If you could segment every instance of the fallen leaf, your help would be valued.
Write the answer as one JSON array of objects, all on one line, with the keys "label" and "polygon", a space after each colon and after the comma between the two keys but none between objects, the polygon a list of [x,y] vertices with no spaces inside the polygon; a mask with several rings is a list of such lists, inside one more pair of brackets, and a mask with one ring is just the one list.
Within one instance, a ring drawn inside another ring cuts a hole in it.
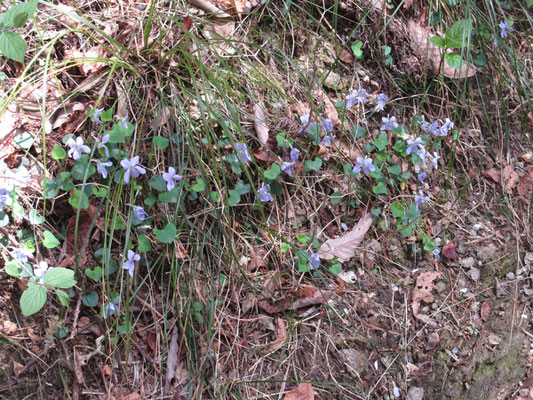
[{"label": "fallen leaf", "polygon": [[413,290],[411,295],[413,315],[417,316],[422,301],[429,303],[433,301],[433,296],[431,292],[434,287],[433,281],[442,274],[439,272],[431,272],[422,272],[417,278],[415,287]]},{"label": "fallen leaf", "polygon": [[18,378],[21,372],[24,368],[22,364],[18,363],[17,361],[13,361],[13,370],[15,377],[17,377]]},{"label": "fallen leaf", "polygon": [[348,48],[344,47],[345,48],[340,49],[338,56],[340,60],[346,63],[351,63],[355,61],[355,58],[351,51]]},{"label": "fallen leaf", "polygon": [[184,259],[187,257],[188,253],[185,247],[179,242],[178,241],[175,247],[175,255],[176,259]]},{"label": "fallen leaf", "polygon": [[218,0],[217,2],[219,6],[220,9],[227,11],[233,11],[240,18],[238,19],[242,19],[242,14],[244,11],[247,1],[245,0]]},{"label": "fallen leaf", "polygon": [[151,120],[150,127],[153,130],[159,129],[165,125],[166,125],[171,115],[169,107],[165,106],[165,107],[159,110],[158,113],[157,117]]},{"label": "fallen leaf", "polygon": [[276,339],[269,344],[268,349],[268,353],[274,352],[282,347],[286,340],[287,336],[287,327],[285,321],[281,318],[277,318],[275,322],[276,322],[275,333]]},{"label": "fallen leaf", "polygon": [[17,324],[7,320],[5,320],[2,322],[3,328],[3,330],[5,334],[10,335],[14,334],[17,330],[18,329]]},{"label": "fallen leaf", "polygon": [[519,175],[514,171],[510,165],[506,165],[504,168],[503,172],[504,182],[504,189],[506,193],[511,193],[512,191],[516,186],[518,182]]},{"label": "fallen leaf", "polygon": [[525,196],[529,194],[533,189],[533,166],[531,166],[528,170],[528,172],[522,177],[520,179],[517,190],[518,192],[521,196]]},{"label": "fallen leaf", "polygon": [[231,55],[235,53],[236,49],[234,44],[232,44],[233,40],[233,36],[235,31],[235,22],[226,22],[224,23],[211,23],[206,25],[204,30],[204,34],[206,38],[210,40],[210,42],[213,46],[217,53],[221,56]]},{"label": "fallen leaf", "polygon": [[456,261],[457,259],[457,255],[456,246],[453,242],[449,242],[443,247],[442,252],[442,254],[448,259]]},{"label": "fallen leaf", "polygon": [[227,18],[231,18],[231,16],[221,10],[213,4],[207,0],[190,0],[190,4],[194,7],[204,11],[207,13],[210,13],[214,14],[215,18],[225,19]]},{"label": "fallen leaf", "polygon": [[79,62],[78,67],[82,74],[86,76],[93,75],[100,71],[106,66],[106,62],[95,61],[99,59],[105,58],[107,53],[106,49],[103,46],[99,45],[89,49],[86,51],[81,51],[77,48],[74,47],[65,51],[64,59],[72,60],[76,60]]},{"label": "fallen leaf", "polygon": [[284,400],[314,400],[314,393],[311,383],[300,383],[297,387],[293,389],[285,395]]},{"label": "fallen leaf", "polygon": [[358,248],[364,237],[364,236],[372,224],[373,218],[370,213],[366,213],[359,221],[357,225],[352,230],[347,232],[341,237],[337,239],[330,239],[322,244],[319,250],[320,259],[329,260],[335,257],[341,262],[347,261],[353,257],[357,248]]},{"label": "fallen leaf", "polygon": [[[472,77],[477,71],[474,65],[464,62],[460,69],[456,69],[448,65],[447,61],[441,62],[441,60],[444,55],[444,50],[438,47],[429,41],[434,35],[430,35],[427,29],[414,21],[410,20],[407,26],[411,41],[411,46],[413,50],[421,60],[425,60],[427,58],[430,68],[435,72],[441,72],[445,77],[461,79],[467,77]],[[452,53],[452,49],[448,49],[448,53]]]},{"label": "fallen leaf", "polygon": [[266,123],[266,118],[264,109],[262,104],[258,103],[253,106],[253,114],[254,124],[255,130],[259,140],[264,146],[269,147],[269,129]]},{"label": "fallen leaf", "polygon": [[192,17],[188,16],[186,16],[183,20],[182,22],[183,26],[186,31],[189,31],[193,24],[193,20]]},{"label": "fallen leaf", "polygon": [[168,352],[167,357],[167,364],[166,362],[167,369],[164,388],[163,389],[164,394],[168,393],[170,389],[171,382],[175,375],[176,369],[178,362],[178,353],[179,349],[178,340],[178,330],[176,326],[173,329]]},{"label": "fallen leaf", "polygon": [[[89,203],[89,208],[80,210],[77,229],[77,239],[75,244],[76,232],[76,215],[74,215],[69,219],[66,230],[66,240],[67,244],[66,249],[66,255],[71,258],[80,252],[88,235],[94,218],[97,212],[97,208]],[[86,250],[81,255],[79,263],[84,265],[86,258]]]},{"label": "fallen leaf", "polygon": [[495,168],[490,168],[490,169],[482,171],[482,176],[483,176],[492,180],[497,183],[501,183],[501,174],[499,169]]},{"label": "fallen leaf", "polygon": [[313,93],[314,99],[324,102],[324,110],[326,118],[330,119],[334,126],[340,124],[340,119],[339,119],[337,110],[330,97],[322,90],[315,90]]},{"label": "fallen leaf", "polygon": [[278,156],[268,148],[262,147],[262,148],[254,152],[253,154],[256,159],[266,162],[274,162],[279,160]]},{"label": "fallen leaf", "polygon": [[261,300],[257,303],[259,307],[269,314],[271,314],[290,309],[294,310],[312,305],[326,303],[332,296],[330,292],[322,291],[314,286],[307,286],[294,293],[281,299],[272,306],[267,300]]},{"label": "fallen leaf", "polygon": [[489,320],[491,309],[490,305],[488,301],[485,301],[482,305],[480,310],[481,318],[484,322],[487,322]]}]

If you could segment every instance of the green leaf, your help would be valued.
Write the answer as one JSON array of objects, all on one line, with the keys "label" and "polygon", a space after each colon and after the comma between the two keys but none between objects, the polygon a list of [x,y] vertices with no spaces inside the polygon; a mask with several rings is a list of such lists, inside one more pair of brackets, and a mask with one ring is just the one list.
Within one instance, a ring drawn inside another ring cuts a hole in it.
[{"label": "green leaf", "polygon": [[376,194],[388,194],[388,190],[386,186],[383,182],[380,182],[372,188],[373,193]]},{"label": "green leaf", "polygon": [[299,233],[297,236],[298,243],[299,242],[303,244],[307,244],[309,240],[309,237],[305,234]]},{"label": "green leaf", "polygon": [[22,294],[20,298],[20,305],[22,312],[24,316],[29,316],[36,313],[41,310],[45,303],[47,298],[47,291],[45,287],[36,284],[32,282],[28,282],[28,287]]},{"label": "green leaf", "polygon": [[453,48],[460,49],[464,46],[468,46],[469,42],[469,37],[472,31],[472,19],[463,19],[456,22],[446,31],[445,38],[445,42],[446,46]]},{"label": "green leaf", "polygon": [[339,262],[336,263],[332,265],[328,268],[331,273],[335,275],[337,275],[342,271],[342,267],[341,263],[337,263]]},{"label": "green leaf", "polygon": [[3,16],[2,23],[5,28],[19,28],[23,26],[27,20],[33,16],[37,8],[38,0],[33,0],[35,1],[24,3],[18,4],[10,8]]},{"label": "green leaf", "polygon": [[283,242],[280,249],[281,253],[286,253],[289,249],[290,247],[288,243],[284,242]]},{"label": "green leaf", "polygon": [[424,245],[424,250],[431,252],[432,251],[437,247],[435,241],[429,237],[427,237],[423,239]]},{"label": "green leaf", "polygon": [[89,199],[86,193],[85,193],[78,189],[75,189],[72,196],[68,200],[69,203],[72,207],[77,208],[84,209],[88,208],[89,204]]},{"label": "green leaf", "polygon": [[56,247],[60,244],[59,240],[49,231],[47,230],[43,232],[44,237],[43,244],[46,247],[51,249]]},{"label": "green leaf", "polygon": [[290,148],[294,141],[286,136],[287,134],[287,132],[282,132],[276,135],[276,137],[277,143],[279,147],[286,148]]},{"label": "green leaf", "polygon": [[72,169],[72,177],[76,180],[83,181],[87,172],[87,178],[93,175],[96,171],[96,167],[90,164],[90,160],[88,155],[84,154],[81,158],[76,161],[76,163]]},{"label": "green leaf", "polygon": [[105,187],[99,186],[101,187],[95,187],[93,191],[93,194],[98,197],[106,197],[107,195],[108,191]]},{"label": "green leaf", "polygon": [[371,212],[375,217],[379,217],[379,216],[381,213],[381,208],[377,207],[379,208],[371,208]]},{"label": "green leaf", "polygon": [[149,251],[151,248],[151,243],[147,237],[142,235],[139,235],[137,239],[138,239],[138,242],[137,249],[140,253],[144,253]]},{"label": "green leaf", "polygon": [[374,151],[375,147],[373,144],[368,141],[364,144],[364,149],[366,153],[372,153]]},{"label": "green leaf", "polygon": [[83,304],[88,307],[96,307],[98,303],[99,297],[97,292],[96,291],[92,291],[88,294],[83,296],[82,299]]},{"label": "green leaf", "polygon": [[330,195],[330,199],[331,203],[335,205],[340,203],[342,200],[342,192],[338,191],[335,192]]},{"label": "green leaf", "polygon": [[169,192],[166,192],[159,194],[158,199],[163,203],[177,203],[178,200],[180,196],[180,192],[176,187]]},{"label": "green leaf", "polygon": [[24,64],[24,57],[27,48],[26,43],[22,37],[14,32],[9,31],[5,31],[0,34],[0,50],[4,56]]},{"label": "green leaf", "polygon": [[242,180],[239,180],[236,184],[235,189],[240,195],[244,195],[249,193],[251,189],[251,188],[250,184],[244,184]]},{"label": "green leaf", "polygon": [[321,158],[317,156],[314,160],[308,160],[304,161],[304,172],[308,172],[313,171],[317,172],[321,169],[322,163],[322,162]]},{"label": "green leaf", "polygon": [[446,47],[445,42],[443,38],[437,35],[429,39],[429,41],[438,47],[443,49]]},{"label": "green leaf", "polygon": [[20,275],[21,269],[18,263],[17,264],[13,263],[9,263],[11,264],[7,264],[4,268],[4,270],[8,275],[17,277],[18,276]]},{"label": "green leaf", "polygon": [[220,202],[220,196],[218,192],[216,191],[212,191],[209,193],[209,197],[211,201],[216,202]]},{"label": "green leaf", "polygon": [[448,53],[446,54],[445,55],[445,59],[448,65],[453,68],[458,70],[462,68],[463,62],[461,55],[460,55],[456,53]]},{"label": "green leaf", "polygon": [[228,203],[231,207],[232,206],[239,204],[241,200],[239,192],[235,190],[229,190],[229,194]]},{"label": "green leaf", "polygon": [[155,146],[161,149],[164,149],[168,147],[169,143],[169,139],[162,136],[156,136],[153,138],[153,142]]},{"label": "green leaf", "polygon": [[167,191],[167,182],[163,179],[161,175],[157,174],[153,176],[148,185],[158,191]]},{"label": "green leaf", "polygon": [[68,307],[69,305],[69,297],[67,293],[61,290],[57,289],[56,288],[55,292],[60,302],[64,307]]},{"label": "green leaf", "polygon": [[55,160],[59,160],[63,159],[67,157],[67,153],[65,149],[57,144],[55,144],[51,152],[51,157]]},{"label": "green leaf", "polygon": [[363,53],[361,49],[362,45],[363,45],[362,41],[358,40],[352,44],[351,48],[355,57],[360,58],[362,57]]},{"label": "green leaf", "polygon": [[394,165],[387,167],[387,171],[392,175],[398,176],[399,175],[402,173],[401,165],[398,163],[394,164]]},{"label": "green leaf", "polygon": [[31,209],[28,214],[28,219],[29,219],[31,224],[34,225],[40,225],[44,222],[45,218],[44,217],[37,214],[37,210]]},{"label": "green leaf", "polygon": [[148,206],[153,206],[157,200],[156,196],[154,194],[150,194],[149,196],[144,199],[144,204],[146,204]]},{"label": "green leaf", "polygon": [[91,279],[92,280],[96,282],[100,281],[100,280],[102,277],[102,268],[98,266],[93,269],[87,268],[85,270],[85,275]]},{"label": "green leaf", "polygon": [[367,129],[363,126],[359,125],[353,125],[351,133],[356,137],[354,138],[366,138],[368,137],[368,133]]},{"label": "green leaf", "polygon": [[393,217],[394,218],[398,218],[404,215],[405,211],[404,207],[397,201],[396,201],[391,204],[391,210]]},{"label": "green leaf", "polygon": [[281,170],[280,166],[276,164],[272,164],[271,168],[268,170],[264,171],[264,177],[269,180],[272,181],[276,180],[279,176],[281,172]]},{"label": "green leaf", "polygon": [[159,242],[168,244],[173,242],[176,237],[177,233],[177,229],[175,225],[170,223],[168,224],[167,224],[163,230],[155,229],[154,230],[154,234],[156,238]]},{"label": "green leaf", "polygon": [[456,6],[459,2],[459,0],[446,0],[446,1],[449,5],[453,7],[454,6]]},{"label": "green leaf", "polygon": [[192,185],[191,188],[194,192],[201,192],[205,190],[206,186],[206,185],[203,179],[199,178],[198,178],[195,184]]},{"label": "green leaf", "polygon": [[54,267],[47,271],[44,277],[44,284],[58,288],[69,288],[75,285],[76,281],[74,278],[74,271],[66,268],[60,267]]},{"label": "green leaf", "polygon": [[409,211],[407,212],[406,216],[409,222],[412,222],[420,216],[421,214],[420,210],[416,208],[417,207],[413,204],[412,203],[409,207]]},{"label": "green leaf", "polygon": [[374,146],[379,150],[377,151],[382,151],[387,148],[387,147],[389,144],[388,135],[385,133],[383,133],[379,135],[379,136],[374,142]]}]

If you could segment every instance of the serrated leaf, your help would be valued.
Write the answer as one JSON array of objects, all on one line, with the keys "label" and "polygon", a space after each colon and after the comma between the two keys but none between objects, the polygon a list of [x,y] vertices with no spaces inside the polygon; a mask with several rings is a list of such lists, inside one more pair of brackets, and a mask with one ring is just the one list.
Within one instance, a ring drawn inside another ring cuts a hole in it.
[{"label": "serrated leaf", "polygon": [[58,239],[49,231],[47,231],[47,230],[43,232],[44,237],[43,244],[46,247],[51,249],[57,247],[60,243]]},{"label": "serrated leaf", "polygon": [[69,305],[69,297],[67,293],[61,290],[57,289],[56,288],[55,292],[60,302],[64,307],[68,307]]},{"label": "serrated leaf", "polygon": [[177,233],[177,229],[175,225],[170,223],[166,225],[164,229],[160,230],[156,228],[155,230],[154,228],[154,234],[156,238],[159,242],[168,244],[173,242],[176,237]]},{"label": "serrated leaf", "polygon": [[66,268],[60,267],[49,268],[44,277],[44,284],[58,288],[69,288],[75,285],[76,281],[74,278],[74,271]]},{"label": "serrated leaf", "polygon": [[472,31],[472,20],[470,19],[457,20],[446,32],[445,37],[445,42],[446,46],[453,48],[460,49],[464,46],[468,46],[469,42],[469,37]]},{"label": "serrated leaf", "polygon": [[0,34],[0,50],[4,56],[24,64],[24,56],[26,52],[27,47],[26,43],[21,36],[13,32],[5,31]]},{"label": "serrated leaf", "polygon": [[462,68],[463,62],[462,56],[456,53],[448,53],[446,54],[445,55],[445,59],[448,65],[453,68],[459,70]]},{"label": "serrated leaf", "polygon": [[330,239],[323,243],[319,249],[319,255],[321,259],[328,260],[337,257],[340,262],[348,261],[350,259],[355,255],[355,252],[363,240],[364,236],[372,224],[373,217],[370,213],[366,213],[352,230],[345,233],[342,237],[335,239]]},{"label": "serrated leaf", "polygon": [[438,47],[443,49],[446,47],[444,39],[441,37],[436,35],[429,39],[429,41]]},{"label": "serrated leaf", "polygon": [[47,291],[45,287],[36,284],[32,282],[28,282],[28,287],[22,294],[20,298],[20,305],[22,312],[24,316],[29,316],[36,313],[41,310],[45,303],[47,298]]},{"label": "serrated leaf", "polygon": [[2,23],[5,28],[19,28],[23,26],[27,20],[33,16],[37,8],[38,0],[33,0],[35,1],[18,4],[10,8],[3,16]]}]

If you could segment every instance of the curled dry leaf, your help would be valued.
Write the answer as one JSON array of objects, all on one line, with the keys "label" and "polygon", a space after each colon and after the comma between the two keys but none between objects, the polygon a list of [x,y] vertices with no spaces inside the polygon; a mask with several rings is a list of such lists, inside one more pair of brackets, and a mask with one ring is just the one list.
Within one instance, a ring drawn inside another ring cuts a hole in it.
[{"label": "curled dry leaf", "polygon": [[456,246],[453,242],[448,242],[443,248],[442,253],[446,258],[452,260],[456,261],[458,257],[457,256]]},{"label": "curled dry leaf", "polygon": [[331,292],[323,291],[314,286],[306,286],[294,293],[280,300],[272,306],[267,300],[262,300],[258,302],[258,306],[266,312],[271,314],[290,309],[294,310],[312,305],[325,303],[332,297]]},{"label": "curled dry leaf", "polygon": [[334,125],[339,125],[340,121],[337,110],[334,105],[330,97],[322,90],[315,90],[313,93],[314,98],[324,102],[325,117],[331,120]]},{"label": "curled dry leaf", "polygon": [[411,295],[413,315],[417,316],[422,301],[429,303],[433,301],[433,296],[431,292],[434,287],[433,281],[442,274],[439,272],[422,272],[417,278],[415,287],[413,290]]},{"label": "curled dry leaf", "polygon": [[274,352],[282,347],[286,340],[287,336],[287,327],[285,321],[281,318],[277,318],[275,322],[276,322],[275,333],[276,339],[269,344],[268,349],[268,353]]},{"label": "curled dry leaf", "polygon": [[356,250],[359,246],[372,223],[373,219],[372,215],[370,213],[366,213],[352,230],[347,232],[341,237],[337,239],[330,239],[323,243],[319,250],[320,259],[328,260],[337,257],[340,262],[348,261],[350,259],[354,256]]},{"label": "curled dry leaf", "polygon": [[268,147],[269,135],[269,129],[266,123],[266,118],[264,109],[262,104],[258,103],[253,106],[253,114],[254,124],[255,130],[259,140],[264,146]]},{"label": "curled dry leaf", "polygon": [[163,391],[166,395],[169,392],[172,380],[175,376],[176,370],[178,363],[178,353],[179,349],[178,338],[178,330],[176,326],[174,326],[170,342],[167,359],[167,368],[164,388]]},{"label": "curled dry leaf", "polygon": [[[467,77],[472,77],[477,71],[474,65],[464,62],[460,69],[456,69],[448,65],[447,62],[441,62],[444,55],[444,51],[429,41],[434,36],[429,33],[427,29],[416,22],[412,20],[408,22],[407,28],[411,39],[411,46],[416,55],[423,61],[427,58],[430,68],[435,72],[441,72],[445,77],[452,78],[457,78],[461,79]],[[452,49],[447,52],[451,53]]]},{"label": "curled dry leaf", "polygon": [[[66,230],[66,243],[67,241],[66,252],[67,256],[72,257],[81,250],[90,230],[93,219],[97,212],[97,208],[89,203],[89,208],[80,210],[78,222],[76,246],[75,245],[76,219],[76,215],[74,215],[69,219]],[[86,250],[81,254],[80,263],[83,264],[86,259]]]},{"label": "curled dry leaf", "polygon": [[488,321],[490,317],[491,308],[489,303],[490,302],[486,301],[482,304],[480,312],[481,318],[484,322],[488,322]]},{"label": "curled dry leaf", "polygon": [[215,18],[217,18],[226,19],[231,18],[229,14],[226,13],[221,10],[211,2],[208,0],[190,0],[190,4],[194,7],[199,9],[207,13],[209,13],[214,14]]},{"label": "curled dry leaf", "polygon": [[284,400],[314,400],[314,392],[311,383],[300,383],[297,387],[293,389],[285,395]]},{"label": "curled dry leaf", "polygon": [[204,35],[208,38],[214,49],[220,56],[226,56],[234,54],[236,50],[235,46],[232,42],[235,30],[235,22],[226,22],[224,23],[212,23],[206,25],[204,31]]},{"label": "curled dry leaf", "polygon": [[490,169],[482,171],[482,176],[483,176],[492,180],[497,183],[500,183],[501,181],[501,174],[498,168],[491,168]]},{"label": "curled dry leaf", "polygon": [[[522,177],[520,179],[518,186],[518,193],[523,196],[527,196],[529,193],[533,191],[533,166],[531,166],[528,170],[528,172]],[[530,200],[529,197],[528,200]]]},{"label": "curled dry leaf", "polygon": [[516,186],[518,182],[519,175],[514,171],[510,165],[506,165],[504,168],[503,172],[504,184],[504,189],[506,193],[511,193]]},{"label": "curled dry leaf", "polygon": [[[106,49],[102,46],[98,45],[86,51],[81,51],[75,48],[65,51],[65,59],[79,59],[80,63],[78,67],[81,72],[86,76],[95,74],[99,71],[106,66],[106,63],[99,61],[93,61],[99,59],[106,57]],[[94,60],[87,63],[86,60]]]}]

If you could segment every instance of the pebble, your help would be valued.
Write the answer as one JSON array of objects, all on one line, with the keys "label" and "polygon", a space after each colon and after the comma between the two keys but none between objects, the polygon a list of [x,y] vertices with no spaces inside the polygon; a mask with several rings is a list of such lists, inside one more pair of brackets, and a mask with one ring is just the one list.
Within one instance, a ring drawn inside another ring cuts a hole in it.
[{"label": "pebble", "polygon": [[483,261],[494,258],[495,255],[497,250],[496,246],[493,244],[491,244],[486,246],[480,247],[477,251],[477,256]]},{"label": "pebble", "polygon": [[515,274],[513,272],[509,272],[506,274],[506,278],[510,280],[514,280],[515,278]]},{"label": "pebble", "polygon": [[354,349],[341,349],[340,352],[345,364],[349,367],[348,369],[350,373],[355,376],[360,375],[363,373],[367,366],[367,360],[365,356],[360,352]]},{"label": "pebble", "polygon": [[414,387],[414,386],[409,389],[409,390],[406,397],[407,400],[423,400],[424,396],[424,389],[420,387]]},{"label": "pebble", "polygon": [[435,349],[435,347],[439,344],[440,340],[439,334],[435,332],[434,332],[428,335],[428,349],[431,350]]},{"label": "pebble", "polygon": [[472,257],[467,257],[469,258],[461,259],[459,263],[463,268],[468,269],[472,268],[475,264],[475,259]]},{"label": "pebble", "polygon": [[480,272],[478,268],[472,267],[469,272],[470,276],[473,281],[478,282],[480,278]]},{"label": "pebble", "polygon": [[462,254],[464,254],[466,251],[466,245],[464,241],[462,239],[457,246],[457,251]]},{"label": "pebble", "polygon": [[526,266],[530,266],[533,265],[533,252],[526,252],[525,256],[524,257],[524,263]]},{"label": "pebble", "polygon": [[444,291],[446,288],[446,283],[443,281],[438,281],[436,284],[437,290],[440,292]]},{"label": "pebble", "polygon": [[530,389],[526,388],[522,389],[519,390],[519,395],[525,398],[527,398],[529,395]]}]

